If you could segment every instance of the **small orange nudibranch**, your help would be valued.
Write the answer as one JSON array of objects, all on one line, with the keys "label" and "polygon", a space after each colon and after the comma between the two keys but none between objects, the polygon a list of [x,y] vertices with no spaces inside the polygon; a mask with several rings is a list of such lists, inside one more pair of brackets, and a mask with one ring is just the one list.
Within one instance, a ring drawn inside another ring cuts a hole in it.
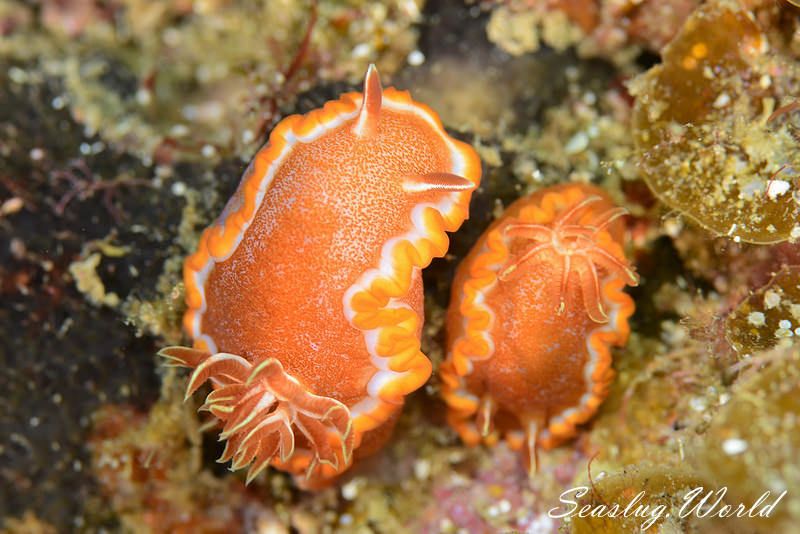
[{"label": "small orange nudibranch", "polygon": [[638,279],[625,258],[622,246],[624,209],[615,206],[602,190],[589,185],[567,184],[541,190],[512,204],[479,239],[456,273],[447,320],[447,357],[441,368],[442,394],[448,405],[448,420],[467,444],[474,445],[483,440],[491,445],[503,436],[513,449],[525,449],[531,469],[537,464],[537,447],[550,448],[575,435],[577,425],[591,418],[604,398],[612,378],[610,346],[624,346],[629,334],[628,320],[635,308],[632,299],[622,291],[625,285],[637,285]]},{"label": "small orange nudibranch", "polygon": [[268,144],[258,152],[218,220],[202,234],[197,251],[186,259],[184,266],[187,305],[183,326],[194,341],[194,348],[171,347],[160,351],[172,364],[195,368],[187,388],[187,397],[208,379],[214,386],[203,407],[220,420],[226,447],[219,461],[232,461],[233,470],[249,466],[248,482],[269,464],[303,477],[298,480],[308,486],[322,485],[351,466],[354,450],[357,457],[379,448],[389,435],[405,395],[420,387],[429,377],[432,365],[419,348],[424,305],[420,270],[449,249],[447,233],[456,230],[467,216],[470,197],[480,180],[480,161],[471,147],[448,136],[436,114],[403,91],[383,88],[373,65],[367,72],[363,93],[349,93],[304,116],[288,116],[271,133]]}]

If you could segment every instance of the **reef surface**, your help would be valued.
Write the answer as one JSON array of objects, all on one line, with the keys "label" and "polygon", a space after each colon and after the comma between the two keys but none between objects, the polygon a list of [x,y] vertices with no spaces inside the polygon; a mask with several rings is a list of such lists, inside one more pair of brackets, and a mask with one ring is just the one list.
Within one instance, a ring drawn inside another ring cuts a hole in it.
[{"label": "reef surface", "polygon": [[[631,532],[643,525],[643,518],[560,518],[549,512],[569,488],[587,487],[581,505],[624,505],[644,490],[646,503],[673,513],[657,517],[651,532],[788,532],[800,519],[800,346],[800,197],[799,104],[800,10],[784,1],[681,0],[629,2],[614,0],[514,1],[396,0],[385,2],[315,0],[112,0],[0,0],[0,391],[0,524],[5,532],[423,532]],[[637,306],[630,343],[613,354],[617,376],[608,398],[575,440],[540,455],[540,470],[530,478],[521,458],[505,446],[466,448],[446,425],[436,377],[409,398],[391,443],[330,488],[314,493],[299,491],[285,474],[270,469],[250,484],[214,461],[222,451],[194,399],[183,403],[186,372],[162,367],[155,354],[160,347],[183,342],[181,262],[237,185],[246,164],[281,117],[315,108],[346,90],[356,90],[368,63],[377,63],[386,85],[396,85],[437,111],[450,133],[474,145],[484,164],[483,183],[473,196],[470,218],[452,238],[448,255],[424,271],[426,315],[422,349],[438,367],[443,358],[443,325],[453,271],[483,230],[515,199],[549,185],[571,181],[597,184],[629,210],[627,250],[643,282],[630,292]],[[766,491],[785,495],[768,517],[682,517],[677,513],[693,487],[726,489],[725,504],[753,503]]]}]

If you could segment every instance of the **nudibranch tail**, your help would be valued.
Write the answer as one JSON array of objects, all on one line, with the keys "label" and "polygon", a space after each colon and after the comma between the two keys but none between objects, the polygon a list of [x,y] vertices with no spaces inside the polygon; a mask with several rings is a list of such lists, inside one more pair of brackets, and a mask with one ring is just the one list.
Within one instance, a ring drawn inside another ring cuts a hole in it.
[{"label": "nudibranch tail", "polygon": [[271,463],[287,464],[297,454],[308,456],[305,477],[311,478],[319,466],[329,466],[334,473],[339,473],[351,465],[354,446],[354,436],[350,411],[344,404],[334,399],[311,394],[293,377],[288,374],[277,359],[269,358],[254,366],[240,356],[223,353],[212,354],[204,351],[182,347],[167,347],[158,353],[169,360],[168,365],[194,367],[186,392],[187,399],[208,379],[218,387],[208,395],[201,409],[210,412],[222,422],[221,440],[228,441],[218,462],[231,462],[231,470],[237,470],[249,466],[247,484]]},{"label": "nudibranch tail", "polygon": [[374,136],[377,130],[378,123],[383,97],[383,91],[379,75],[377,69],[373,63],[369,67],[365,76],[363,98],[354,129],[356,136],[360,138],[366,138]]}]

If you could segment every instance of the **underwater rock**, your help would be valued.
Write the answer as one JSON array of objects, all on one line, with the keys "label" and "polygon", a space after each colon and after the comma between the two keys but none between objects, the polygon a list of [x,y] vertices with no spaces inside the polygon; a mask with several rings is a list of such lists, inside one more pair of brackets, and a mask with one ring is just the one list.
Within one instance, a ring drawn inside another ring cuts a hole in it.
[{"label": "underwater rock", "polygon": [[292,106],[297,95],[322,81],[357,79],[370,63],[375,63],[388,75],[398,70],[416,46],[417,31],[412,25],[420,19],[422,2],[397,0],[382,3],[291,0],[230,2],[226,1],[187,2],[182,0],[152,2],[145,0],[120,0],[99,6],[84,0],[44,0],[37,25],[34,21],[36,12],[0,8],[0,29],[7,24],[9,34],[0,45],[0,58],[31,62],[36,68],[63,79],[65,87],[63,98],[74,118],[115,147],[138,155],[145,163],[192,159],[213,162],[232,154],[255,151],[267,130]]},{"label": "underwater rock", "polygon": [[173,374],[165,383],[164,396],[147,414],[125,405],[105,405],[94,414],[89,446],[92,454],[91,467],[108,502],[107,507],[117,515],[123,530],[133,532],[165,533],[170,532],[237,532],[252,531],[257,526],[278,522],[273,512],[274,502],[266,496],[247,492],[242,482],[234,478],[220,479],[207,470],[202,470],[199,421],[191,412],[191,406],[182,404],[182,394]]},{"label": "underwater rock", "polygon": [[750,528],[760,532],[789,532],[794,530],[800,517],[800,472],[797,468],[797,453],[800,445],[800,348],[796,344],[787,348],[777,348],[744,361],[746,368],[729,391],[729,399],[715,415],[708,427],[687,449],[686,458],[698,475],[714,481],[717,486],[727,488],[725,502],[753,504],[766,491],[770,492],[769,502],[773,502],[784,491],[788,492],[768,517],[744,518]]}]

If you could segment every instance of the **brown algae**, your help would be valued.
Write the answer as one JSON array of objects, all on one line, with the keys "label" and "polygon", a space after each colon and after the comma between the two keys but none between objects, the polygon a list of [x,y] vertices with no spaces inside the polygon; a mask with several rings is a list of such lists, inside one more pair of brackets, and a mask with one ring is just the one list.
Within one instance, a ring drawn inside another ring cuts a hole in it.
[{"label": "brown algae", "polygon": [[800,184],[796,175],[800,168],[800,150],[794,133],[800,122],[800,116],[791,112],[800,86],[800,69],[779,38],[767,34],[753,14],[732,1],[720,0],[703,5],[688,20],[679,34],[663,51],[663,62],[632,82],[629,89],[636,98],[633,125],[641,172],[653,192],[668,206],[679,211],[713,233],[752,243],[770,243],[800,238]]}]

